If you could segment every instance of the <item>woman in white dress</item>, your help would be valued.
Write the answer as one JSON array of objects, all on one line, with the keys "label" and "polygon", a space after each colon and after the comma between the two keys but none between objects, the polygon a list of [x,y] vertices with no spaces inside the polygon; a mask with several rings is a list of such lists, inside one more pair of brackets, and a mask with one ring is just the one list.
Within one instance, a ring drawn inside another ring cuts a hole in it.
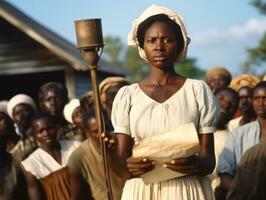
[{"label": "woman in white dress", "polygon": [[76,141],[58,140],[57,124],[53,117],[47,113],[37,113],[32,120],[32,127],[35,138],[39,145],[39,148],[34,151],[29,157],[21,162],[22,168],[24,174],[26,179],[29,198],[31,200],[36,200],[43,199],[44,195],[46,200],[70,200],[70,174],[68,170],[67,165],[69,158],[72,152],[79,146],[80,142]]},{"label": "woman in white dress", "polygon": [[[129,44],[134,44],[138,46],[140,56],[146,60],[150,67],[149,75],[143,80],[135,84],[121,88],[115,98],[112,111],[112,121],[117,138],[117,148],[111,155],[110,163],[113,169],[122,176],[127,176],[128,178],[123,190],[122,199],[132,200],[133,199],[139,200],[156,199],[213,199],[213,192],[209,181],[205,176],[213,171],[215,164],[213,133],[214,132],[219,112],[217,104],[208,86],[202,81],[188,79],[177,74],[174,69],[174,63],[185,58],[187,48],[189,41],[182,18],[169,9],[153,5],[146,10],[138,19],[134,21],[132,30],[129,35]],[[174,129],[179,126],[189,122],[193,122],[197,129],[201,148],[198,155],[186,158],[169,160],[164,166],[170,169],[188,175],[181,177],[145,185],[140,176],[151,170],[156,166],[156,162],[147,158],[136,158],[132,157],[132,150],[133,146],[132,137],[136,143],[147,137],[156,135]]]}]

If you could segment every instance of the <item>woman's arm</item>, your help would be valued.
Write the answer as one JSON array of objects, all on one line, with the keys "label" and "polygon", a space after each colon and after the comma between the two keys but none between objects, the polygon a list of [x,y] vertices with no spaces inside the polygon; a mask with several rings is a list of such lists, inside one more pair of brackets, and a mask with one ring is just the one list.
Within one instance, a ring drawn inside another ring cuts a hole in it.
[{"label": "woman's arm", "polygon": [[200,150],[199,155],[197,156],[193,156],[186,158],[174,159],[166,163],[165,163],[164,167],[166,167],[175,171],[186,174],[198,174],[204,176],[210,174],[214,169],[215,165],[214,144],[213,134],[211,133],[209,134],[199,134]]},{"label": "woman's arm", "polygon": [[27,183],[27,188],[29,200],[42,200],[45,198],[42,198],[40,186],[40,182],[30,173],[26,171],[23,167],[21,167]]}]

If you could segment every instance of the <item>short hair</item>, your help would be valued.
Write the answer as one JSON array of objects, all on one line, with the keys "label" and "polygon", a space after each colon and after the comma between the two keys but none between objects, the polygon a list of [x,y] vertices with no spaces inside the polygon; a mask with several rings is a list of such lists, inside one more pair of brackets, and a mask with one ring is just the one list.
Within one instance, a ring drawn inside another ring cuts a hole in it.
[{"label": "short hair", "polygon": [[167,15],[163,14],[159,14],[150,17],[143,21],[139,26],[137,30],[137,39],[140,47],[143,49],[145,36],[146,31],[153,23],[158,22],[164,22],[168,24],[173,31],[174,34],[177,42],[177,51],[178,53],[182,51],[184,48],[184,40],[182,32],[180,26],[168,17]]},{"label": "short hair", "polygon": [[232,96],[235,96],[237,102],[239,102],[239,96],[237,92],[231,88],[227,87],[220,87],[222,88],[218,88],[214,93],[215,96],[219,94],[220,92],[225,91],[229,92],[230,93],[234,95]]},{"label": "short hair", "polygon": [[58,82],[48,82],[44,84],[39,88],[38,95],[39,104],[42,100],[43,102],[44,94],[45,92],[50,89],[56,89],[60,91],[63,95],[65,99],[65,102],[69,101],[68,100],[68,92],[65,86],[62,84]]},{"label": "short hair", "polygon": [[48,119],[51,123],[52,121],[52,124],[56,126],[57,124],[56,118],[50,114],[45,112],[39,112],[35,114],[31,119],[31,126],[32,128],[34,124],[37,120],[46,119]]},{"label": "short hair", "polygon": [[263,88],[266,89],[266,81],[262,81],[260,82],[255,86],[253,90],[255,91],[255,90],[259,88]]},{"label": "short hair", "polygon": [[[84,126],[86,129],[88,124],[87,123],[89,119],[93,119],[94,117],[96,120],[96,114],[94,109],[92,108],[83,113],[83,120]],[[108,131],[112,130],[112,127],[110,119],[108,117],[107,113],[103,110],[102,109],[102,114],[103,120],[105,124],[102,124],[105,126],[105,130]]]}]

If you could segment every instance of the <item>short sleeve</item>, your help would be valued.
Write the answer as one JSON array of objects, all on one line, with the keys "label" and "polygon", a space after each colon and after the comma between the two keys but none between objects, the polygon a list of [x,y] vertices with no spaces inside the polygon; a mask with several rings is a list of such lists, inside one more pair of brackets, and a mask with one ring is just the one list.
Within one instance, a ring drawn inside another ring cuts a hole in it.
[{"label": "short sleeve", "polygon": [[199,116],[199,120],[198,131],[200,134],[213,133],[215,132],[215,128],[218,121],[219,117],[220,110],[217,102],[208,85],[203,81],[196,81],[198,82],[195,87],[199,87],[196,91],[196,96],[198,104]]},{"label": "short sleeve", "polygon": [[130,123],[129,116],[131,100],[131,97],[129,87],[131,86],[123,86],[118,92],[114,100],[112,108],[112,112],[111,116],[112,124],[114,128],[114,132],[117,133],[121,133],[129,135],[131,135],[130,130]]},{"label": "short sleeve", "polygon": [[222,152],[219,159],[217,168],[218,174],[226,173],[231,175],[232,176],[236,175],[235,174],[236,168],[235,147],[236,144],[234,134],[236,133],[232,132],[228,137],[226,141]]}]

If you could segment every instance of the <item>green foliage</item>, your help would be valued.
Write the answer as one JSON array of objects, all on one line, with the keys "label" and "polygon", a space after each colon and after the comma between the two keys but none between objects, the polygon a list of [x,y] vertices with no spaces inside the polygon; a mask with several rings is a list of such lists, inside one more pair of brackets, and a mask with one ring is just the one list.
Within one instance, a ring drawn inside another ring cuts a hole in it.
[{"label": "green foliage", "polygon": [[264,0],[251,0],[251,4],[259,10],[262,14],[266,14],[266,1]]},{"label": "green foliage", "polygon": [[[247,61],[244,63],[243,68],[243,72],[246,73],[255,73],[256,69],[257,66],[261,66],[266,64],[266,33],[264,33],[259,43],[258,47],[250,49],[247,50],[249,55]],[[259,11],[261,13],[265,15],[266,15],[266,0],[251,0],[251,4],[256,7]]]},{"label": "green foliage", "polygon": [[120,38],[118,37],[110,36],[106,36],[104,39],[105,46],[104,49],[104,55],[108,57],[107,59],[112,65],[117,66],[121,66],[121,63],[120,58],[123,48],[123,44]]},{"label": "green foliage", "polygon": [[175,65],[175,69],[177,73],[183,76],[190,78],[203,79],[206,72],[198,67],[196,65],[196,59],[192,58],[186,58],[182,63],[178,64]]},{"label": "green foliage", "polygon": [[129,46],[126,51],[125,58],[125,65],[129,71],[129,77],[130,81],[135,82],[136,82],[142,79],[147,75],[148,71],[148,67],[145,61],[139,56],[137,48]]}]

